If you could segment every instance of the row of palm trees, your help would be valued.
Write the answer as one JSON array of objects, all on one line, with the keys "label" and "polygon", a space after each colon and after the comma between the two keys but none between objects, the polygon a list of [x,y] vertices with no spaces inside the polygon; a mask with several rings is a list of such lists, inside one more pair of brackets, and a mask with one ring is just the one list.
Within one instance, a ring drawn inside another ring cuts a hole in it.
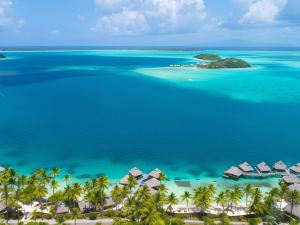
[{"label": "row of palm trees", "polygon": [[273,189],[264,196],[259,188],[254,188],[250,183],[243,188],[237,187],[219,192],[218,193],[215,185],[202,186],[195,188],[190,192],[186,190],[181,196],[177,196],[173,193],[169,193],[167,188],[163,181],[167,178],[165,174],[161,173],[159,178],[160,182],[160,186],[155,194],[151,194],[149,188],[145,185],[137,188],[138,180],[130,174],[128,180],[128,185],[122,186],[116,185],[109,191],[110,184],[109,179],[105,176],[94,178],[82,184],[76,182],[71,183],[71,175],[66,174],[63,178],[64,187],[60,187],[61,182],[57,182],[61,172],[60,168],[54,168],[48,172],[43,169],[38,169],[29,176],[19,175],[13,168],[8,168],[0,174],[0,200],[6,207],[6,211],[5,216],[8,221],[11,217],[15,217],[19,219],[21,215],[19,203],[30,204],[37,201],[41,210],[48,206],[60,202],[65,202],[71,209],[71,215],[75,220],[80,213],[78,207],[78,198],[84,197],[94,209],[103,215],[107,197],[109,194],[117,205],[116,210],[129,220],[142,224],[149,225],[155,224],[162,225],[169,221],[175,205],[182,201],[186,203],[187,211],[191,216],[190,205],[193,204],[200,210],[201,216],[205,215],[206,211],[216,205],[221,207],[223,213],[234,210],[241,202],[243,198],[245,199],[247,212],[259,216],[268,214],[273,209],[280,209],[284,200],[291,204],[291,214],[296,205],[300,204],[300,196],[299,192],[290,190],[286,185],[282,185]]}]

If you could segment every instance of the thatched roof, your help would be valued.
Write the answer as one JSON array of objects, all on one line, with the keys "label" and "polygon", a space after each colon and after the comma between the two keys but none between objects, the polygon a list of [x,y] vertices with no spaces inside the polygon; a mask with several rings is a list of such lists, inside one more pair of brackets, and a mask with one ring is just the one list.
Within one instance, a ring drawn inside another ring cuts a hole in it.
[{"label": "thatched roof", "polygon": [[[300,205],[294,205],[292,214],[299,219],[300,219]],[[291,212],[291,206],[289,203],[284,209],[284,211],[290,214]]]},{"label": "thatched roof", "polygon": [[90,202],[86,200],[83,200],[78,202],[78,206],[81,212],[84,212],[89,211],[89,210],[94,208],[93,204]]},{"label": "thatched roof", "polygon": [[125,175],[119,182],[119,184],[124,185],[128,185],[128,181],[129,175]]},{"label": "thatched roof", "polygon": [[66,203],[60,202],[56,204],[57,208],[56,209],[56,214],[63,214],[68,213],[70,212],[70,208],[69,207],[64,204]]},{"label": "thatched roof", "polygon": [[248,162],[245,162],[241,164],[240,163],[239,168],[244,172],[252,172],[254,170]]},{"label": "thatched roof", "polygon": [[132,168],[129,172],[129,174],[130,174],[136,178],[142,176],[143,174],[143,172],[136,167]]},{"label": "thatched roof", "polygon": [[152,188],[158,188],[160,185],[160,181],[159,180],[155,178],[152,178],[148,180],[144,183],[151,189]]},{"label": "thatched roof", "polygon": [[295,165],[290,168],[291,172],[298,174],[300,174],[300,163],[299,163]]},{"label": "thatched roof", "polygon": [[300,184],[299,183],[295,183],[289,186],[290,191],[291,190],[296,190],[300,192]]},{"label": "thatched roof", "polygon": [[0,203],[0,212],[4,212],[6,209],[5,203],[2,201]]},{"label": "thatched roof", "polygon": [[113,199],[112,197],[106,197],[105,203],[104,207],[107,208],[114,207],[116,204]]},{"label": "thatched roof", "polygon": [[264,173],[271,172],[271,168],[265,163],[267,162],[261,162],[261,163],[257,165],[257,169],[261,172]]},{"label": "thatched roof", "polygon": [[291,184],[300,183],[300,179],[295,175],[291,174],[292,175],[283,176],[282,179],[283,182],[289,185]]},{"label": "thatched roof", "polygon": [[281,171],[286,171],[287,167],[282,161],[278,161],[280,162],[275,163],[273,167],[275,171],[276,170]]},{"label": "thatched roof", "polygon": [[150,176],[154,178],[159,179],[160,173],[161,175],[161,170],[160,170],[157,168],[155,169],[149,173]]},{"label": "thatched roof", "polygon": [[241,171],[238,167],[232,166],[231,168],[224,172],[224,176],[225,175],[230,177],[239,178],[243,175],[243,171]]},{"label": "thatched roof", "polygon": [[0,173],[4,171],[5,171],[6,168],[2,167],[1,165],[0,168]]}]

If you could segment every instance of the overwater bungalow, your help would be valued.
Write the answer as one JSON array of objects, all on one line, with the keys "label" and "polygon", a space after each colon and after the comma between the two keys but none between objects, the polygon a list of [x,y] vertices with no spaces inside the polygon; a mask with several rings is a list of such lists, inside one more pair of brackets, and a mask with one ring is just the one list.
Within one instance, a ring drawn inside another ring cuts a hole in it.
[{"label": "overwater bungalow", "polygon": [[155,178],[152,178],[150,179],[146,181],[145,180],[145,184],[149,187],[150,191],[152,189],[156,189],[156,190],[158,189],[160,185],[160,181],[159,180]]},{"label": "overwater bungalow", "polygon": [[287,170],[287,166],[281,161],[277,162],[276,162],[273,167],[273,170],[277,172],[286,172]]},{"label": "overwater bungalow", "polygon": [[247,162],[243,162],[245,163],[240,164],[239,167],[243,172],[248,173],[255,171],[254,170],[251,165]]},{"label": "overwater bungalow", "polygon": [[262,161],[264,162],[259,163],[257,166],[257,170],[261,173],[270,173],[271,172],[271,168],[265,163],[267,162]]},{"label": "overwater bungalow", "polygon": [[239,167],[232,166],[231,168],[224,172],[224,176],[226,177],[238,179],[239,178],[243,175],[243,171],[238,168]]},{"label": "overwater bungalow", "polygon": [[160,173],[161,175],[161,170],[157,168],[155,169],[149,173],[149,176],[153,178],[159,179]]},{"label": "overwater bungalow", "polygon": [[60,202],[56,204],[56,209],[55,213],[58,214],[65,214],[70,212],[70,208],[69,207],[64,204],[66,203]]},{"label": "overwater bungalow", "polygon": [[298,175],[300,174],[300,163],[297,163],[297,164],[293,166],[290,168],[290,172]]},{"label": "overwater bungalow", "polygon": [[292,185],[298,183],[296,184],[300,184],[300,180],[296,175],[292,174],[288,175],[282,177],[282,182],[288,185]]},{"label": "overwater bungalow", "polygon": [[130,174],[136,178],[136,179],[140,179],[143,175],[143,172],[136,167],[132,168],[129,172],[129,174]]}]

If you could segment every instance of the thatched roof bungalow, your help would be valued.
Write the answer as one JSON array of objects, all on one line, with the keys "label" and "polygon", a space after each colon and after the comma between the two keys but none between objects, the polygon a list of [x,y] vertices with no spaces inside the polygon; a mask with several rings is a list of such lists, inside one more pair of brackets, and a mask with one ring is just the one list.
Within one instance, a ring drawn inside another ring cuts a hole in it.
[{"label": "thatched roof bungalow", "polygon": [[247,162],[245,162],[241,164],[240,163],[239,167],[242,171],[247,173],[251,172],[255,171],[254,170],[251,165]]},{"label": "thatched roof bungalow", "polygon": [[283,176],[282,178],[282,182],[288,185],[291,185],[296,183],[300,184],[300,180],[296,175],[292,174],[291,175]]},{"label": "thatched roof bungalow", "polygon": [[231,168],[224,172],[224,176],[227,177],[238,179],[239,178],[243,175],[243,171],[238,168],[239,167],[232,166]]},{"label": "thatched roof bungalow", "polygon": [[69,207],[64,204],[66,203],[60,202],[56,204],[56,209],[55,213],[58,214],[65,214],[70,212],[70,208]]},{"label": "thatched roof bungalow", "polygon": [[161,170],[157,168],[155,169],[149,173],[149,176],[153,178],[159,179],[160,173],[161,175]]},{"label": "thatched roof bungalow", "polygon": [[81,213],[88,213],[95,210],[95,208],[92,203],[86,200],[83,200],[78,202],[78,206],[80,210]]},{"label": "thatched roof bungalow", "polygon": [[286,164],[285,164],[281,161],[277,162],[276,162],[273,167],[274,171],[282,172],[286,172],[287,168]]},{"label": "thatched roof bungalow", "polygon": [[1,166],[0,167],[0,173],[4,172],[4,171],[7,169]]},{"label": "thatched roof bungalow", "polygon": [[111,208],[116,206],[116,204],[111,196],[107,197],[106,198],[104,206],[105,209]]},{"label": "thatched roof bungalow", "polygon": [[299,173],[300,175],[300,163],[297,163],[297,164],[293,166],[290,168],[290,172],[298,175]]},{"label": "thatched roof bungalow", "polygon": [[258,171],[262,173],[267,173],[271,172],[271,168],[265,163],[267,162],[262,162],[258,164],[257,167]]},{"label": "thatched roof bungalow", "polygon": [[300,219],[300,205],[294,205],[293,210],[291,210],[291,206],[289,203],[284,209],[285,212],[289,214],[290,214],[298,219]]},{"label": "thatched roof bungalow", "polygon": [[148,180],[144,183],[151,189],[151,188],[155,189],[158,189],[160,186],[160,182],[159,180],[155,178],[152,178]]},{"label": "thatched roof bungalow", "polygon": [[119,184],[124,185],[128,185],[128,181],[129,175],[125,175],[119,182]]},{"label": "thatched roof bungalow", "polygon": [[143,174],[143,172],[136,167],[132,168],[129,172],[129,174],[130,174],[136,178],[137,179],[141,178]]}]

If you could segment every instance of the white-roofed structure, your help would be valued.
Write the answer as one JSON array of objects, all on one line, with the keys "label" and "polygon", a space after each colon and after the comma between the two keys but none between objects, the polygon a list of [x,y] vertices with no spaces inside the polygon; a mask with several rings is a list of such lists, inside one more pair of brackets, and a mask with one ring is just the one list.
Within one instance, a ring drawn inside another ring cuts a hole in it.
[{"label": "white-roofed structure", "polygon": [[251,165],[247,162],[245,162],[241,164],[240,163],[239,167],[242,171],[247,173],[251,172],[255,171],[254,170]]},{"label": "white-roofed structure", "polygon": [[129,174],[130,174],[136,178],[137,179],[142,177],[143,173],[143,172],[136,167],[132,168],[129,172]]},{"label": "white-roofed structure", "polygon": [[300,180],[296,175],[292,174],[288,175],[282,177],[282,182],[283,182],[288,185],[296,184],[296,183],[300,184]]},{"label": "white-roofed structure", "polygon": [[159,179],[160,175],[162,171],[159,169],[157,168],[155,169],[149,173],[149,177],[150,176],[154,178]]},{"label": "white-roofed structure", "polygon": [[160,181],[159,180],[155,178],[152,178],[146,181],[145,182],[146,185],[151,189],[151,188],[156,189],[158,189],[160,185]]},{"label": "white-roofed structure", "polygon": [[224,172],[224,175],[225,177],[236,178],[236,179],[241,177],[243,175],[243,171],[238,168],[239,167],[232,166],[231,168]]},{"label": "white-roofed structure", "polygon": [[119,182],[119,184],[124,185],[128,185],[128,181],[129,175],[125,175]]},{"label": "white-roofed structure", "polygon": [[273,167],[274,170],[280,172],[286,172],[287,168],[286,164],[285,164],[281,161],[277,162],[276,162]]},{"label": "white-roofed structure", "polygon": [[262,173],[270,173],[271,172],[271,168],[265,163],[267,162],[262,162],[258,164],[257,167],[258,171]]},{"label": "white-roofed structure", "polygon": [[297,163],[297,164],[293,166],[290,168],[290,172],[298,175],[299,173],[300,175],[300,163]]},{"label": "white-roofed structure", "polygon": [[60,202],[56,204],[56,209],[55,213],[58,214],[65,214],[70,212],[70,208],[69,207],[64,204],[66,203]]}]

